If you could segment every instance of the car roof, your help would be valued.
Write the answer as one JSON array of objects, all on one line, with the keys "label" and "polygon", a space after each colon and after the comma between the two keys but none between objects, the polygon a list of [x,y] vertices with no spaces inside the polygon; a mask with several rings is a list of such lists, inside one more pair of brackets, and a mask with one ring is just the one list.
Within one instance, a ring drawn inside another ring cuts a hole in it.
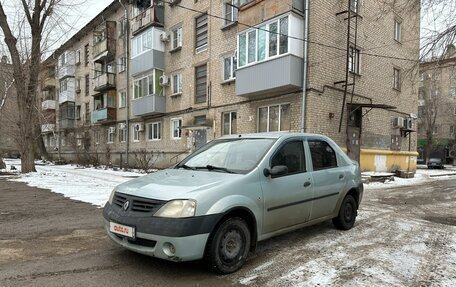
[{"label": "car roof", "polygon": [[284,138],[299,137],[318,137],[328,139],[328,137],[324,136],[325,135],[306,133],[292,132],[267,132],[263,133],[255,133],[243,134],[229,135],[221,137],[220,139],[244,138],[252,138],[259,139],[257,138],[274,139]]}]

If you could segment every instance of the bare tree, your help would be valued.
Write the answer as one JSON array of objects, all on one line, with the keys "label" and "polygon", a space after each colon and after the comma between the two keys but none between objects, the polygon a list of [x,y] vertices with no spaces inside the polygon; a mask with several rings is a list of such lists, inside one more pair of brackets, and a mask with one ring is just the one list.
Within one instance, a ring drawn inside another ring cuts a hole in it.
[{"label": "bare tree", "polygon": [[425,102],[419,115],[422,127],[424,131],[425,136],[427,143],[425,147],[426,163],[427,163],[434,145],[434,137],[437,128],[436,124],[436,120],[438,116],[439,110],[439,98],[440,96],[438,87],[435,80],[436,75],[437,71],[433,70],[430,74],[431,80],[430,89],[427,91],[423,89],[420,93],[420,98]]}]

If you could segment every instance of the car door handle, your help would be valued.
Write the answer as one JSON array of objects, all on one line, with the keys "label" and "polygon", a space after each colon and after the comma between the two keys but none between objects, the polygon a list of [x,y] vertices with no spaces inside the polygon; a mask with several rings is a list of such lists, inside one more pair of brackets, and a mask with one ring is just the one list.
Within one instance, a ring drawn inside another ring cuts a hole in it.
[{"label": "car door handle", "polygon": [[311,185],[311,182],[308,181],[304,183],[304,187],[307,187]]},{"label": "car door handle", "polygon": [[339,179],[343,179],[344,177],[343,173],[342,175],[341,173],[339,176]]}]

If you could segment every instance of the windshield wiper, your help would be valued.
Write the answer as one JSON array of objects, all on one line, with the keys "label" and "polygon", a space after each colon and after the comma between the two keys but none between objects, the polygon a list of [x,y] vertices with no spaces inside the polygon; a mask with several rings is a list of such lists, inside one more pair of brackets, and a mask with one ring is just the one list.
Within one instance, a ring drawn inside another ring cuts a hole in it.
[{"label": "windshield wiper", "polygon": [[206,168],[209,170],[213,170],[222,171],[228,173],[234,174],[235,172],[223,167],[219,167],[210,165],[206,165]]},{"label": "windshield wiper", "polygon": [[189,170],[196,170],[196,169],[195,167],[191,167],[185,164],[181,165],[176,166],[176,169],[183,168]]}]

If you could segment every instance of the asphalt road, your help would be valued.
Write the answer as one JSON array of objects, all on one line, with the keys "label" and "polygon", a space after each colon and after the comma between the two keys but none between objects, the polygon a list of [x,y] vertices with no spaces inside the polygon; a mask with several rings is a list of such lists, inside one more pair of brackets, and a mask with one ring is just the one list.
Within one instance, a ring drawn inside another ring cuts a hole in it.
[{"label": "asphalt road", "polygon": [[0,178],[0,286],[210,286],[233,286],[246,284],[250,286],[312,286],[316,285],[347,286],[456,286],[456,177],[450,180],[430,182],[419,186],[366,191],[355,228],[347,232],[335,230],[330,222],[307,228],[260,243],[257,251],[249,257],[246,266],[235,274],[220,276],[209,273],[202,262],[175,263],[154,259],[127,251],[110,242],[103,230],[101,209],[88,204],[71,200],[55,193]]}]

